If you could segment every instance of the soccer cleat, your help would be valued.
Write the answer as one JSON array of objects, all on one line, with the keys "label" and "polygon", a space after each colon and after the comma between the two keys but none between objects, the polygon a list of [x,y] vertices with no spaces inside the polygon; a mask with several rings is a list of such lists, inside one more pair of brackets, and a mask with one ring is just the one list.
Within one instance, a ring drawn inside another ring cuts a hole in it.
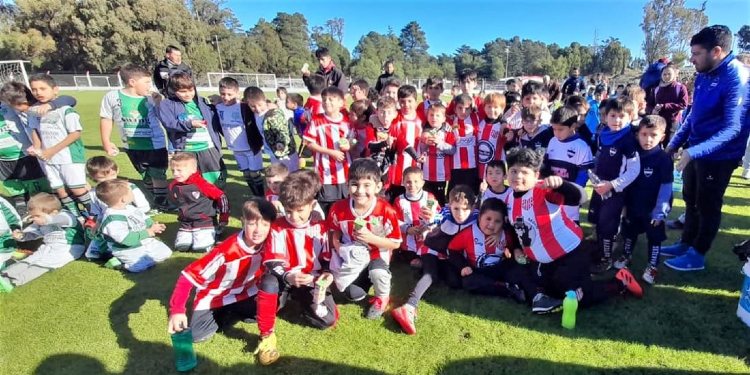
[{"label": "soccer cleat", "polygon": [[627,268],[622,268],[624,269],[619,270],[614,277],[622,283],[626,290],[638,298],[642,298],[643,294],[643,291],[641,287],[638,283],[633,275]]},{"label": "soccer cleat", "polygon": [[387,307],[389,301],[389,297],[377,297],[377,296],[370,299],[371,305],[366,315],[366,319],[377,319],[381,317]]},{"label": "soccer cleat", "polygon": [[410,335],[416,334],[415,320],[416,316],[416,309],[414,306],[407,304],[402,305],[402,306],[392,310],[391,314],[395,321],[400,325],[404,332]]},{"label": "soccer cleat", "polygon": [[611,258],[602,258],[599,263],[592,265],[590,272],[593,274],[600,274],[609,270],[612,268],[613,263]]},{"label": "soccer cleat", "polygon": [[622,256],[621,256],[614,262],[613,266],[614,268],[619,270],[620,269],[627,268],[631,260],[631,258],[624,255]]},{"label": "soccer cleat", "polygon": [[649,265],[650,266],[647,266],[643,273],[642,278],[645,282],[651,285],[655,284],[656,275],[657,277],[658,272],[657,268]]},{"label": "soccer cleat", "polygon": [[522,304],[526,302],[526,297],[524,291],[516,284],[508,284],[507,287],[509,295],[513,300],[517,302]]},{"label": "soccer cleat", "polygon": [[542,293],[537,293],[534,297],[532,303],[532,312],[536,314],[545,314],[554,312],[559,311],[562,307],[562,301],[548,296]]},{"label": "soccer cleat", "polygon": [[0,293],[11,293],[14,288],[13,284],[7,278],[0,276]]},{"label": "soccer cleat", "polygon": [[266,366],[271,364],[277,361],[280,355],[277,349],[277,339],[274,332],[262,338],[253,354],[257,356],[258,362],[262,365]]},{"label": "soccer cleat", "polygon": [[[665,261],[664,264],[668,267],[678,271],[697,271],[705,269],[705,259],[704,255],[700,254],[691,246],[684,255]],[[663,248],[662,251],[663,254]]]},{"label": "soccer cleat", "polygon": [[11,258],[16,261],[19,261],[24,259],[33,254],[33,250],[22,249],[18,249],[12,253]]},{"label": "soccer cleat", "polygon": [[115,257],[111,257],[104,265],[104,267],[110,269],[119,270],[123,268],[123,265],[121,261]]},{"label": "soccer cleat", "polygon": [[678,242],[672,245],[666,246],[661,248],[660,255],[670,257],[681,256],[685,254],[690,246],[684,243]]}]

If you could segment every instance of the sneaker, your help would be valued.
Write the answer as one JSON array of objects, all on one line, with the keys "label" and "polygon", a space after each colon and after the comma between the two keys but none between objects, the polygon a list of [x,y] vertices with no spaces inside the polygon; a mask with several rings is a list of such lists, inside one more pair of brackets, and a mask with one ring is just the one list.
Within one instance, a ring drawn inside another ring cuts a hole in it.
[{"label": "sneaker", "polygon": [[385,311],[389,301],[389,297],[374,297],[370,299],[371,306],[368,311],[366,315],[366,319],[376,319],[380,318]]},{"label": "sneaker", "polygon": [[678,220],[668,220],[666,224],[667,229],[676,230],[680,230],[684,228],[684,224],[682,221]]},{"label": "sneaker", "polygon": [[655,282],[656,277],[658,272],[657,268],[649,265],[650,266],[647,266],[643,273],[642,278],[645,282],[651,285],[653,285]]},{"label": "sneaker", "polygon": [[268,335],[262,338],[253,354],[256,355],[259,363],[264,366],[269,365],[277,361],[280,355],[277,349],[277,338],[273,332]]},{"label": "sneaker", "polygon": [[522,304],[526,302],[526,297],[524,291],[516,284],[508,284],[507,287],[510,297],[515,301]]},{"label": "sneaker", "polygon": [[670,246],[662,247],[659,255],[670,257],[680,256],[684,255],[687,251],[690,246],[684,243],[678,242]]},{"label": "sneaker", "polygon": [[607,271],[611,269],[613,264],[611,258],[602,258],[599,262],[599,263],[592,265],[590,272],[593,274],[600,274]]},{"label": "sneaker", "polygon": [[613,267],[616,269],[622,269],[628,267],[629,264],[631,260],[631,258],[624,255],[622,256],[621,256],[614,262]]},{"label": "sneaker", "polygon": [[[696,271],[705,269],[705,259],[704,255],[700,254],[691,246],[684,255],[665,261],[664,264],[668,267],[678,271]],[[663,248],[662,251],[663,254]]]},{"label": "sneaker", "polygon": [[562,306],[562,300],[556,299],[548,296],[542,293],[537,293],[533,299],[532,304],[532,312],[536,314],[545,314],[555,312],[561,310]]},{"label": "sneaker", "polygon": [[404,332],[410,335],[414,335],[416,332],[415,323],[416,313],[416,309],[414,306],[407,304],[402,305],[402,306],[392,310],[391,314],[395,321],[400,325]]},{"label": "sneaker", "polygon": [[627,268],[622,268],[624,269],[619,270],[614,277],[622,283],[626,290],[638,298],[642,298],[643,294],[643,291],[641,287],[638,283],[633,275]]},{"label": "sneaker", "polygon": [[0,277],[0,293],[11,293],[14,288],[13,284],[6,278],[4,277]]}]

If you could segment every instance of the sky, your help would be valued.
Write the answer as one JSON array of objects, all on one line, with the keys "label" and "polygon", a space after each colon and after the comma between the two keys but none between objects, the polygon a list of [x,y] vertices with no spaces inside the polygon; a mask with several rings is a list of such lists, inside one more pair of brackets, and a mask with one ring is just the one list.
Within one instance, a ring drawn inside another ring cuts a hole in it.
[{"label": "sky", "polygon": [[[600,43],[610,37],[618,38],[631,52],[634,57],[642,56],[643,33],[639,26],[642,21],[645,0],[529,0],[525,1],[457,0],[400,0],[383,0],[379,1],[363,0],[228,0],[225,5],[232,9],[241,22],[244,29],[251,29],[261,17],[270,22],[278,12],[302,13],[308,21],[309,26],[322,25],[330,18],[343,18],[345,23],[343,44],[352,52],[360,38],[371,31],[386,33],[391,26],[396,36],[409,21],[417,20],[426,34],[430,54],[437,55],[443,53],[451,54],[464,43],[481,51],[484,44],[498,38],[509,39],[516,35],[523,39],[529,39],[566,46],[575,41],[587,45],[593,44],[596,37]],[[708,0],[706,9],[710,24],[725,24],[735,33],[744,24],[750,24],[750,0]],[[698,7],[701,1],[686,0],[687,7]]]}]

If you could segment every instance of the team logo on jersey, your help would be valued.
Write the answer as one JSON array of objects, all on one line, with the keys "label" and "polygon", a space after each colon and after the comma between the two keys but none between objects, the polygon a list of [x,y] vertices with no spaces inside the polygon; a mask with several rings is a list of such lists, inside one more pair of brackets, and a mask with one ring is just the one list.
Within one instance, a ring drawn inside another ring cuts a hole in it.
[{"label": "team logo on jersey", "polygon": [[566,152],[568,158],[573,158],[576,154],[576,150],[574,149],[568,149]]},{"label": "team logo on jersey", "polygon": [[652,176],[653,172],[653,169],[649,167],[645,168],[644,168],[643,172],[644,176],[648,178]]},{"label": "team logo on jersey", "polygon": [[195,200],[196,199],[200,198],[200,192],[196,191],[194,191],[191,193]]},{"label": "team logo on jersey", "polygon": [[519,216],[516,219],[513,225],[515,231],[519,239],[524,247],[528,247],[531,246],[531,238],[530,234],[531,228],[525,224],[523,218]]},{"label": "team logo on jersey", "polygon": [[481,140],[478,144],[477,155],[478,153],[478,161],[483,164],[486,164],[493,159],[495,150],[494,146],[490,142],[485,140]]},{"label": "team logo on jersey", "polygon": [[609,152],[610,156],[614,157],[617,153],[618,150],[615,148],[613,147],[609,149]]}]

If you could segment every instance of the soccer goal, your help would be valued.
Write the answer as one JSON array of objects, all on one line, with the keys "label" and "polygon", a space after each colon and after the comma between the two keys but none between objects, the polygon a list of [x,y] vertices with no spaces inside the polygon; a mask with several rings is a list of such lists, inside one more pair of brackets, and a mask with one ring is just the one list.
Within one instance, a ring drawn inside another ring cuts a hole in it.
[{"label": "soccer goal", "polygon": [[105,75],[91,75],[87,73],[86,75],[77,75],[73,77],[76,88],[104,88],[119,87],[120,83],[115,80],[116,77]]},{"label": "soccer goal", "polygon": [[18,60],[7,60],[5,61],[0,61],[0,85],[7,82],[16,81],[23,83],[28,86],[28,76],[25,68],[24,63],[28,63],[28,61]]},{"label": "soccer goal", "polygon": [[272,74],[244,73],[223,72],[207,72],[209,87],[217,87],[221,78],[230,77],[238,81],[240,87],[256,86],[262,89],[267,89],[275,90],[278,86],[276,76]]}]

